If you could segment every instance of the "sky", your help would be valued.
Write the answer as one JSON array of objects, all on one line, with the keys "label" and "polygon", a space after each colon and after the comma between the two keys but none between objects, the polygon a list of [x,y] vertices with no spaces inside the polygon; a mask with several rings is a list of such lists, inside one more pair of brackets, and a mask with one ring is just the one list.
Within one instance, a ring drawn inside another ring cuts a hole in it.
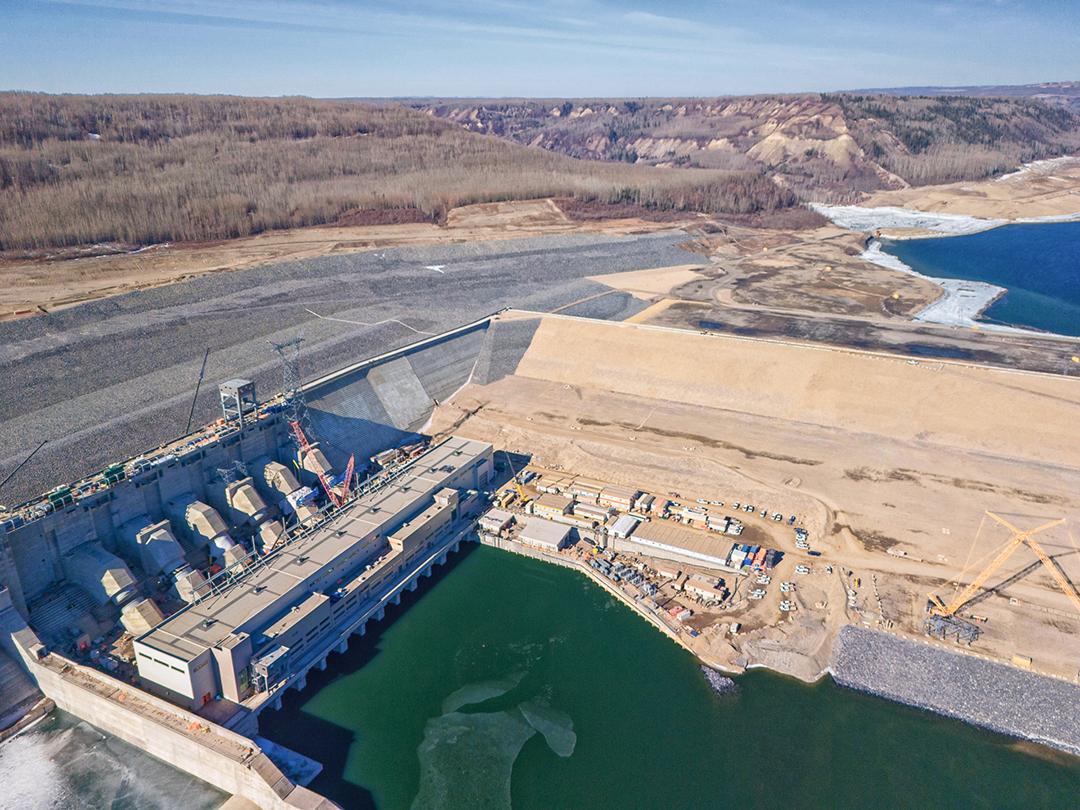
[{"label": "sky", "polygon": [[82,93],[184,92],[329,97],[578,97],[699,96],[929,85],[940,86],[1013,84],[1080,79],[1080,0],[780,0],[665,0],[444,0],[65,0],[0,0],[0,89]]}]

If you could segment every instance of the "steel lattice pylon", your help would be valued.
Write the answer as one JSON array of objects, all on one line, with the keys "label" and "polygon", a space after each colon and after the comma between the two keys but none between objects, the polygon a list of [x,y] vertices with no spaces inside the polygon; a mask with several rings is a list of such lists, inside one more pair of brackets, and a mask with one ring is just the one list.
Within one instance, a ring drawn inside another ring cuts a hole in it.
[{"label": "steel lattice pylon", "polygon": [[282,373],[282,391],[285,421],[291,425],[298,424],[307,436],[315,437],[311,424],[302,387],[300,360],[301,345],[304,339],[302,334],[298,334],[294,339],[280,343],[268,341],[280,358]]}]

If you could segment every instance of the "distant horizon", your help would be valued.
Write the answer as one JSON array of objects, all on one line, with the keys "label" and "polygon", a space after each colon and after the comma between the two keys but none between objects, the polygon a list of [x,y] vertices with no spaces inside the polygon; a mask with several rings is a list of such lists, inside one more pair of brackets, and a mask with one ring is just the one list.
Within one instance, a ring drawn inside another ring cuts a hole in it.
[{"label": "distant horizon", "polygon": [[546,101],[697,100],[717,98],[819,95],[840,94],[902,94],[906,91],[940,91],[947,96],[947,91],[963,91],[1075,86],[1080,97],[1080,80],[1066,80],[1028,82],[1019,84],[941,85],[898,86],[794,91],[765,91],[753,93],[722,93],[698,95],[624,95],[536,96],[514,95],[489,96],[481,95],[464,95],[330,96],[299,94],[260,95],[220,92],[163,91],[97,92],[46,91],[23,88],[0,88],[0,93],[18,93],[63,96],[163,96],[226,97],[257,99],[277,99],[302,98],[317,101],[429,101],[434,100],[457,101]]},{"label": "distant horizon", "polygon": [[835,88],[954,87],[1011,86],[1044,82],[1046,76],[1080,75],[1079,4],[1065,0],[915,0],[901,7],[883,0],[782,0],[778,3],[699,3],[683,0],[411,0],[233,0],[5,0],[5,24],[0,32],[0,75],[5,83],[32,92],[87,94],[184,94],[367,99],[464,98],[684,98],[841,92]]}]

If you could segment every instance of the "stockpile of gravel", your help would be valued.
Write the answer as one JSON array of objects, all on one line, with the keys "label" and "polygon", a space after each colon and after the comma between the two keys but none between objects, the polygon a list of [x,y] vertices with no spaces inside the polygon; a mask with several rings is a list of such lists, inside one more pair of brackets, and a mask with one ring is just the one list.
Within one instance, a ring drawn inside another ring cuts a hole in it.
[{"label": "stockpile of gravel", "polygon": [[1080,756],[1080,686],[968,655],[854,626],[848,626],[842,630],[834,647],[831,668],[834,679],[840,685],[955,718],[999,732],[1051,746]]}]

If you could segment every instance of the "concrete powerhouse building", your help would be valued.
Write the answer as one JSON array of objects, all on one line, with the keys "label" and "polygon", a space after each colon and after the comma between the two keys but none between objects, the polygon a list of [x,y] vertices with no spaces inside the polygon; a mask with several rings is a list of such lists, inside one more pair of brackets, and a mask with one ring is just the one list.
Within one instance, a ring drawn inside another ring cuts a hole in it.
[{"label": "concrete powerhouse building", "polygon": [[492,445],[453,437],[415,459],[392,481],[360,498],[327,524],[306,533],[241,574],[231,584],[197,600],[133,641],[139,674],[149,686],[175,702],[196,708],[220,696],[238,704],[258,702],[258,696],[326,655],[363,612],[363,608],[382,588],[451,536],[468,492],[488,487],[492,471]]}]

